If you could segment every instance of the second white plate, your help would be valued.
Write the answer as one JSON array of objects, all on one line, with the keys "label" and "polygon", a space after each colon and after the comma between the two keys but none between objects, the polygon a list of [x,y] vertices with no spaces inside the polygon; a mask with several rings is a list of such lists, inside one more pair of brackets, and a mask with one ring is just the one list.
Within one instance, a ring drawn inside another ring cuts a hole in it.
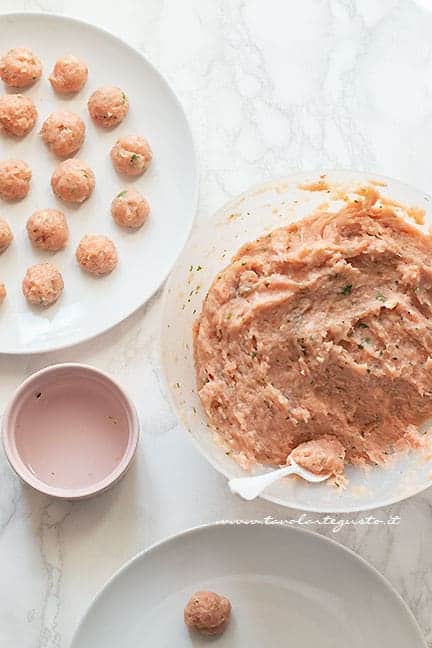
[{"label": "second white plate", "polygon": [[[402,600],[379,573],[354,554],[336,543],[314,533],[283,527],[215,525],[193,529],[159,544],[136,557],[111,580],[94,602],[75,635],[71,648],[174,648],[182,648],[215,645],[221,648],[281,648],[287,646],[330,648],[345,646],[354,648],[427,648],[416,622]],[[233,608],[232,620],[223,636],[215,641],[201,638],[188,632],[183,621],[183,609],[188,598],[197,589],[211,589],[230,598]]]}]

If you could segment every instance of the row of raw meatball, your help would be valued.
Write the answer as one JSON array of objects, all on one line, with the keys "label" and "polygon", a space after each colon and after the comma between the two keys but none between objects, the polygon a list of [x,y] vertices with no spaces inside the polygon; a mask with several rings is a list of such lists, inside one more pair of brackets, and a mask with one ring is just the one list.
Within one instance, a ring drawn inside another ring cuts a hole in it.
[{"label": "row of raw meatball", "polygon": [[[95,175],[91,168],[84,162],[77,158],[70,158],[60,163],[54,171],[51,177],[51,186],[55,195],[63,201],[80,204],[89,198],[95,186]],[[111,157],[114,167],[118,172],[128,176],[137,175],[144,172],[150,163],[151,159],[151,152],[146,141],[140,136],[130,136],[118,140],[111,150]],[[29,192],[32,172],[29,166],[25,161],[17,159],[8,159],[0,162],[0,198],[10,201],[15,200],[20,200],[26,197]],[[131,153],[130,149],[141,150],[142,154]]]},{"label": "row of raw meatball", "polygon": [[[61,157],[65,157],[77,151],[83,143],[85,135],[85,125],[83,121],[77,114],[67,111],[60,111],[52,114],[44,122],[41,131],[45,143],[49,145],[53,153]],[[38,113],[34,101],[28,96],[21,94],[7,94],[0,97],[0,125],[3,132],[8,135],[21,138],[26,136],[34,127],[38,118]],[[129,103],[127,95],[119,88],[112,85],[97,89],[88,99],[88,108],[93,121],[104,128],[111,128],[123,121],[129,109]]]},{"label": "row of raw meatball", "polygon": [[[51,209],[37,210],[28,220],[26,226],[29,239],[36,248],[53,252],[64,249],[68,243],[69,233],[66,217],[62,211]],[[99,235],[85,235],[76,249],[76,258],[81,267],[91,274],[98,276],[109,274],[116,267],[118,258],[115,245],[109,238]],[[63,280],[59,272],[52,264],[46,263],[30,267],[23,282],[23,292],[30,303],[47,306],[57,301],[63,289]],[[149,204],[135,189],[128,189],[120,192],[113,200],[111,206],[112,217],[119,226],[130,228],[140,228],[149,216]],[[13,240],[12,230],[6,221],[0,219],[0,255],[10,246]],[[6,298],[6,290],[4,284],[0,282],[0,303]]]},{"label": "row of raw meatball", "polygon": [[[53,113],[44,121],[40,133],[44,142],[55,156],[62,158],[67,158],[77,153],[84,143],[86,130],[84,122],[80,116],[70,111],[59,111]],[[31,98],[20,94],[10,94],[0,97],[0,128],[4,134],[22,138],[31,131],[36,122],[38,115],[35,105]],[[134,176],[143,173],[148,167],[152,158],[152,152],[150,146],[145,138],[141,136],[130,136],[120,139],[112,150],[111,156],[116,169],[121,173]],[[117,88],[104,88],[95,92],[90,99],[89,106],[93,96],[99,93],[119,93],[127,99],[123,92]],[[113,107],[111,105],[108,110],[103,109],[104,114],[109,115],[103,122],[104,126],[111,119]],[[122,120],[118,119],[116,123]]]},{"label": "row of raw meatball", "polygon": [[[64,283],[62,275],[53,264],[45,262],[29,267],[24,277],[22,284],[23,293],[28,302],[34,305],[47,307],[56,302],[64,290]],[[81,240],[76,250],[76,259],[81,268],[92,275],[101,276],[111,273],[118,263],[118,257],[115,245],[108,237],[101,235],[86,235]],[[4,284],[0,282],[0,304],[6,298],[7,292]]]},{"label": "row of raw meatball", "polygon": [[[9,50],[0,58],[0,77],[7,86],[13,88],[24,88],[33,85],[42,75],[42,61],[27,47],[17,47]],[[81,60],[70,54],[57,60],[49,79],[54,91],[64,94],[75,93],[82,89],[88,78],[88,72],[87,65]]]},{"label": "row of raw meatball", "polygon": [[[43,209],[34,212],[27,222],[27,231],[29,239],[35,247],[44,250],[54,252],[64,249],[68,243],[69,233],[66,217],[63,212],[53,209]],[[149,204],[141,194],[135,189],[127,189],[118,193],[111,203],[111,213],[114,220],[119,226],[132,229],[136,229],[142,226],[147,219],[150,211]],[[13,239],[13,233],[8,223],[0,219],[0,253],[4,252],[10,245]]]},{"label": "row of raw meatball", "polygon": [[[42,64],[40,60],[30,49],[23,47],[17,47],[9,50],[0,60],[0,78],[9,88],[25,88],[34,84],[42,76]],[[105,128],[110,128],[120,123],[128,113],[129,103],[126,94],[120,89],[114,86],[106,86],[95,91],[88,100],[88,109],[91,117],[96,124]],[[0,113],[5,121],[4,130],[15,136],[22,137],[32,129],[37,119],[37,111],[31,99],[22,95],[5,95],[0,106]],[[72,55],[68,55],[57,60],[49,79],[52,86],[55,91],[62,94],[78,93],[86,83],[88,76],[88,69],[85,62]]]},{"label": "row of raw meatball", "polygon": [[[34,84],[42,76],[42,64],[40,60],[30,49],[23,47],[17,47],[9,50],[0,60],[0,78],[9,88],[25,88]],[[129,103],[126,94],[119,88],[112,86],[106,86],[95,91],[88,100],[88,109],[91,117],[96,124],[105,128],[110,128],[120,123],[128,113]],[[31,99],[22,95],[7,95],[2,101],[0,113],[4,113],[5,124],[4,129],[11,134],[21,137],[28,133],[33,127],[37,118],[37,111]],[[85,62],[72,55],[66,55],[56,61],[49,79],[54,90],[61,94],[70,94],[79,92],[86,83],[88,76],[88,69]]]}]

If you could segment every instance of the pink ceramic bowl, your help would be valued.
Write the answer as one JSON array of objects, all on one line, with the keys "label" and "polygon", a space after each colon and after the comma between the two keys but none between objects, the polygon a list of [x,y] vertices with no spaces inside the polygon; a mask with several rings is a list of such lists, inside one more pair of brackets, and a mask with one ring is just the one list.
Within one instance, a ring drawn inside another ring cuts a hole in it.
[{"label": "pink ceramic bowl", "polygon": [[70,500],[86,498],[102,492],[114,484],[124,475],[134,456],[139,436],[139,422],[134,405],[117,383],[104,373],[89,366],[74,363],[54,365],[31,375],[16,391],[3,416],[2,433],[5,452],[12,467],[25,482],[42,493]]}]

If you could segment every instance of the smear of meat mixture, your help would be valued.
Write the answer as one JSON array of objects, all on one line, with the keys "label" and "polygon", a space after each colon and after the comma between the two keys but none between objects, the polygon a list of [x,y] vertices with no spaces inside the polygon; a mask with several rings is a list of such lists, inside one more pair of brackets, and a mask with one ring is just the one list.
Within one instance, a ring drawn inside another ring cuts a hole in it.
[{"label": "smear of meat mixture", "polygon": [[335,436],[326,435],[319,438],[304,442],[297,446],[290,455],[289,459],[294,461],[300,466],[313,473],[320,475],[338,476],[344,474],[345,448]]},{"label": "smear of meat mixture", "polygon": [[233,450],[233,456],[245,466],[255,463],[282,465],[299,444],[330,435],[339,440],[345,449],[345,461],[355,464],[382,463],[392,453],[421,445],[418,426],[432,414],[432,240],[399,217],[392,206],[381,200],[377,191],[369,187],[361,190],[362,196],[335,213],[320,211],[294,224],[278,229],[242,247],[229,265],[214,280],[195,326],[194,347],[197,383],[202,404],[219,437]]}]

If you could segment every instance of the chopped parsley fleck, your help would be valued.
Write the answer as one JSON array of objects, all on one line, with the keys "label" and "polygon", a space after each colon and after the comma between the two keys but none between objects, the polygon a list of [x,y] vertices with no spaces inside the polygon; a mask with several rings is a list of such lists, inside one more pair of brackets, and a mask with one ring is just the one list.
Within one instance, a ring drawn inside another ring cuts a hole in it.
[{"label": "chopped parsley fleck", "polygon": [[254,360],[257,356],[257,351],[253,351],[251,354],[251,356]]},{"label": "chopped parsley fleck", "polygon": [[189,271],[192,272],[193,270],[193,265],[190,265]]},{"label": "chopped parsley fleck", "polygon": [[227,320],[228,318],[228,320],[232,318],[232,313],[228,313],[226,317]]},{"label": "chopped parsley fleck", "polygon": [[201,271],[202,270],[202,266],[198,265],[196,269],[196,271]]},{"label": "chopped parsley fleck", "polygon": [[340,290],[341,294],[346,295],[347,295],[351,294],[352,290],[352,284],[347,284]]},{"label": "chopped parsley fleck", "polygon": [[231,450],[227,451],[224,453],[228,456],[229,456],[233,453],[232,452]]},{"label": "chopped parsley fleck", "polygon": [[135,164],[135,163],[138,159],[138,155],[135,153],[134,153],[131,155],[130,162],[132,165]]},{"label": "chopped parsley fleck", "polygon": [[367,337],[364,341],[368,344],[372,343],[371,342],[371,338]]},{"label": "chopped parsley fleck", "polygon": [[360,322],[358,326],[360,327],[358,328],[369,328],[367,324],[362,322]]},{"label": "chopped parsley fleck", "polygon": [[124,190],[120,192],[117,195],[117,197],[121,197],[125,195],[127,192],[127,190]]},{"label": "chopped parsley fleck", "polygon": [[364,348],[365,347],[361,344],[359,344],[357,345],[358,349],[363,350]]},{"label": "chopped parsley fleck", "polygon": [[378,301],[385,302],[385,296],[381,293],[377,293],[376,296],[376,298]]}]

